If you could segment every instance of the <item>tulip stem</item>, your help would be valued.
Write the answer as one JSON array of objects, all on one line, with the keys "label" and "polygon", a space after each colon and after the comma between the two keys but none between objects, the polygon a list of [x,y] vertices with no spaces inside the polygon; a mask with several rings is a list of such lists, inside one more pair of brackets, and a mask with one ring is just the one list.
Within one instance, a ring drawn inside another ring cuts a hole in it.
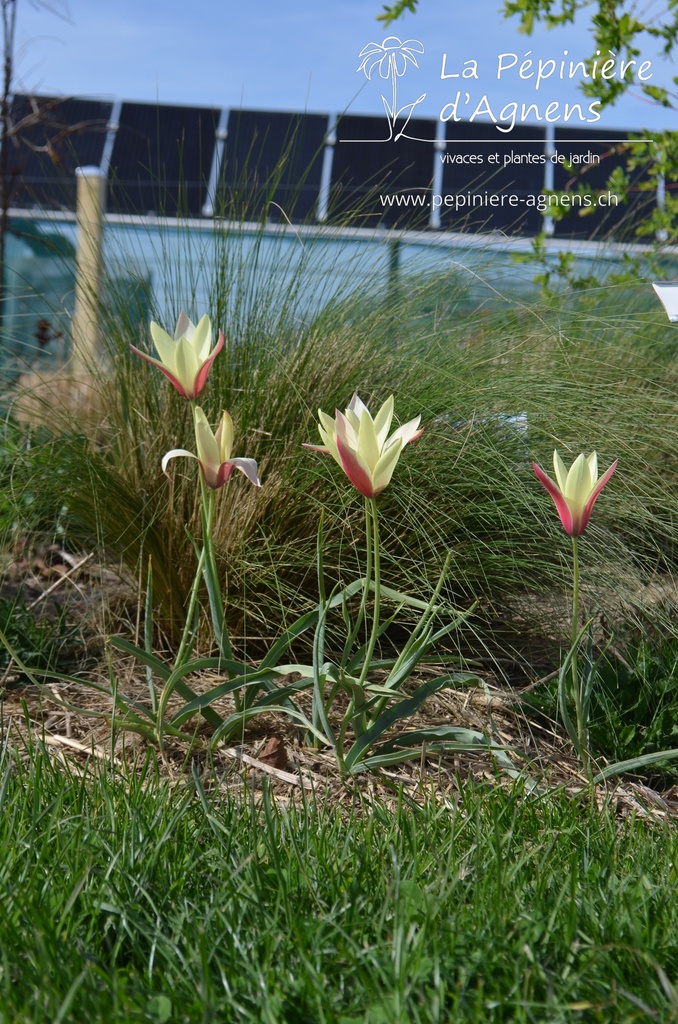
[{"label": "tulip stem", "polygon": [[365,505],[366,560],[364,581],[362,591],[361,600],[356,619],[345,641],[342,657],[342,668],[346,665],[350,657],[353,646],[356,640],[365,617],[368,597],[370,591],[372,575],[372,564],[373,552],[371,518],[369,504],[369,499],[365,498]]},{"label": "tulip stem", "polygon": [[579,618],[579,563],[578,536],[574,535],[572,539],[573,565],[572,634],[571,674],[573,697],[575,706],[576,724],[579,752],[583,770],[588,775],[590,771],[590,759],[589,755],[587,723],[584,719],[582,700],[582,689],[578,666]]},{"label": "tulip stem", "polygon": [[203,517],[203,548],[205,552],[205,561],[203,569],[204,578],[208,593],[214,633],[221,655],[227,660],[233,661],[233,655],[225,620],[225,614],[216,564],[216,560],[213,537],[214,519],[215,491],[206,485],[201,471],[200,476]]},{"label": "tulip stem", "polygon": [[[366,498],[366,523],[368,539],[371,531],[372,535],[373,563],[374,591],[374,602],[372,632],[369,639],[359,682],[360,687],[364,686],[374,653],[380,625],[380,609],[381,587],[379,531],[377,509],[375,498]],[[369,577],[366,581],[366,589],[370,587]]]},{"label": "tulip stem", "polygon": [[196,571],[191,590],[182,637],[177,655],[174,664],[174,668],[183,664],[194,617],[200,583],[203,573],[205,561],[205,548],[203,547],[200,554]]}]

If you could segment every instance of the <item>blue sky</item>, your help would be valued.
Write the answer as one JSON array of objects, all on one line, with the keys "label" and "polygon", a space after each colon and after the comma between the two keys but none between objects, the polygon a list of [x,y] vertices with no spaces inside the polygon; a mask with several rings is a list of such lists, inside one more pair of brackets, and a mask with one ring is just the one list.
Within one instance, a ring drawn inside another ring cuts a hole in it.
[{"label": "blue sky", "polygon": [[[386,34],[375,20],[384,0],[93,0],[49,0],[67,13],[67,21],[25,0],[18,0],[16,89],[52,95],[83,95],[198,105],[329,112],[383,113],[382,91],[388,98],[388,87],[375,75],[370,81],[358,70],[360,50],[370,41],[381,42]],[[469,92],[471,107],[485,95],[494,110],[509,101],[522,103],[583,102],[574,82],[553,76],[536,90],[534,79],[521,79],[516,71],[529,49],[531,60],[562,60],[566,49],[569,59],[582,60],[592,53],[585,22],[567,30],[539,31],[529,37],[519,34],[516,19],[504,20],[497,0],[421,0],[417,15],[407,14],[387,31],[403,40],[415,38],[425,46],[417,69],[411,66],[399,84],[401,100],[427,94],[417,108],[421,115],[436,118],[460,88]],[[636,92],[616,108],[602,112],[599,128],[678,128],[678,114],[652,106]],[[649,51],[642,56],[652,60],[652,83],[667,84],[678,69]],[[443,53],[446,73],[461,73],[465,62],[475,61],[477,78],[441,80]],[[515,53],[518,63],[497,78],[499,54]]]}]

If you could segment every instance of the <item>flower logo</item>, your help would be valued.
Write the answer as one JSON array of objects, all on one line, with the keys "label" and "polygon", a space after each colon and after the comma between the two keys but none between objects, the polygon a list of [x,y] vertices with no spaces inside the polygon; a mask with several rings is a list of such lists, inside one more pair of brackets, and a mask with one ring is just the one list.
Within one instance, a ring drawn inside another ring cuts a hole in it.
[{"label": "flower logo", "polygon": [[[373,73],[377,70],[382,79],[391,81],[391,95],[390,102],[382,93],[382,99],[389,125],[389,137],[383,141],[397,140],[403,136],[415,107],[426,98],[425,92],[414,102],[398,107],[397,96],[397,79],[404,75],[409,63],[418,69],[417,54],[424,54],[424,46],[419,40],[411,39],[403,41],[397,36],[388,36],[380,43],[371,41],[361,50],[359,56],[362,60],[356,72],[363,71],[367,79],[371,81]],[[402,126],[396,132],[396,123],[399,117],[404,118]]]}]

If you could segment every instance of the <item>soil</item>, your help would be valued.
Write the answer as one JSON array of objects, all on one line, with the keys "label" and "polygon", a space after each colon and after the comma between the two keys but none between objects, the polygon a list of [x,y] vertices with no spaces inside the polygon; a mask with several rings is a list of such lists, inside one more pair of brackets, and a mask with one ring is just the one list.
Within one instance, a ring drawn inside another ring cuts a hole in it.
[{"label": "soil", "polygon": [[[621,817],[643,817],[647,822],[678,819],[678,786],[651,788],[644,779],[626,777],[590,786],[573,755],[567,738],[558,724],[525,712],[520,693],[540,686],[550,673],[539,679],[510,657],[479,667],[477,684],[437,692],[408,723],[408,729],[452,725],[479,731],[505,752],[499,760],[488,750],[440,754],[425,748],[415,759],[374,772],[342,777],[333,754],[307,746],[298,728],[285,715],[267,714],[253,720],[236,741],[210,744],[212,730],[202,719],[192,718],[183,737],[164,736],[162,745],[125,726],[124,713],[111,695],[111,678],[125,700],[151,707],[146,670],[134,657],[118,650],[109,642],[112,631],[138,644],[142,625],[135,583],[99,564],[89,552],[72,554],[52,544],[28,550],[18,547],[5,571],[0,597],[30,609],[36,620],[70,632],[71,641],[59,659],[59,670],[32,671],[13,647],[0,680],[0,742],[12,744],[23,757],[36,742],[44,744],[56,763],[77,774],[107,768],[123,780],[151,755],[174,786],[195,785],[196,776],[208,788],[261,791],[265,781],[280,802],[306,800],[310,795],[342,805],[350,793],[396,805],[399,800],[421,801],[432,797],[454,803],[467,780],[508,788],[522,784],[526,795],[562,791],[576,799],[588,799],[592,793],[599,805],[612,804]],[[193,690],[202,693],[224,680],[217,672],[204,671],[188,677]],[[419,671],[413,686],[442,671],[440,666],[427,665]],[[227,697],[212,706],[223,716],[234,709]],[[175,692],[168,705],[169,715],[183,704]],[[310,711],[309,691],[300,695],[299,705]],[[550,668],[544,649],[540,668]]]}]

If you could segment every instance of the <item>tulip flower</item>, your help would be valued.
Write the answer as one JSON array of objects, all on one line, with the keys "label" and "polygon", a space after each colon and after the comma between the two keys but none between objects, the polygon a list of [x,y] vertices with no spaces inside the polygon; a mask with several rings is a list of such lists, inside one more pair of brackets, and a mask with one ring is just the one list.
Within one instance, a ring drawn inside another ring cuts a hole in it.
[{"label": "tulip flower", "polygon": [[420,416],[399,427],[388,437],[393,415],[394,396],[389,397],[373,418],[358,395],[354,394],[344,414],[337,410],[334,419],[319,409],[319,430],[323,445],[304,444],[305,448],[330,454],[342,468],[351,482],[361,494],[368,498],[374,498],[388,485],[402,450],[406,444],[420,436],[423,430],[419,429]]},{"label": "tulip flower", "polygon": [[185,456],[197,460],[204,480],[208,487],[216,489],[224,485],[236,467],[256,486],[260,486],[256,461],[249,458],[231,458],[233,439],[233,424],[229,413],[224,411],[215,435],[210,427],[202,409],[196,405],[194,413],[197,455],[185,449],[174,449],[166,453],[162,461],[162,469],[164,473],[170,460],[179,456]]},{"label": "tulip flower", "polygon": [[181,396],[191,400],[197,398],[204,386],[213,361],[224,345],[224,336],[221,330],[215,347],[210,351],[212,344],[212,330],[209,317],[205,314],[195,326],[191,321],[183,310],[179,316],[173,339],[154,321],[150,326],[151,333],[159,359],[154,358],[134,347],[129,347],[140,357],[158,368],[170,381]]},{"label": "tulip flower", "polygon": [[572,537],[577,537],[583,533],[587,525],[594,505],[598,496],[613,474],[619,461],[615,460],[602,477],[598,479],[597,455],[595,451],[587,458],[581,453],[577,458],[568,471],[556,449],[553,459],[557,484],[553,482],[537,464],[533,463],[535,474],[554,500],[558,513],[565,531]]}]

